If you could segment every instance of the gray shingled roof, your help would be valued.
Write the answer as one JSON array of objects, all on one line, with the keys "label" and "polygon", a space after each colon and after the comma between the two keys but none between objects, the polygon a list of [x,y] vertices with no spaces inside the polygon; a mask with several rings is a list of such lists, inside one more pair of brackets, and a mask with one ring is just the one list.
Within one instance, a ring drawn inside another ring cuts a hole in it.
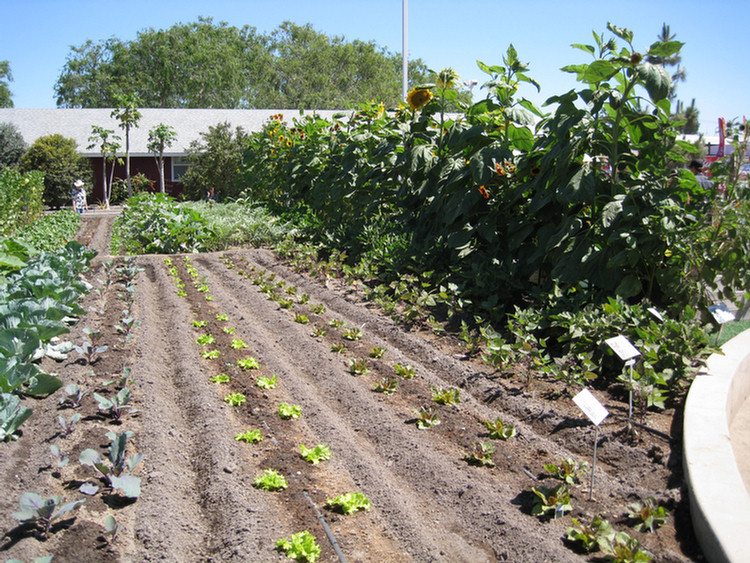
[{"label": "gray shingled roof", "polygon": [[[161,123],[172,126],[177,133],[177,139],[168,150],[167,156],[183,156],[191,142],[200,139],[200,133],[206,133],[211,126],[227,122],[234,128],[241,127],[247,132],[258,132],[273,114],[284,114],[284,120],[289,123],[300,114],[298,110],[199,109],[167,109],[145,108],[139,110],[142,115],[137,128],[130,130],[130,152],[132,156],[152,155],[147,149],[148,130]],[[5,108],[0,110],[0,123],[10,122],[16,126],[28,145],[40,137],[58,133],[75,140],[82,155],[91,157],[100,156],[98,149],[87,149],[93,124],[112,130],[122,138],[121,145],[124,153],[124,131],[116,120],[110,116],[112,109],[41,109]],[[330,110],[319,110],[305,114],[315,113],[326,120],[341,112]]]}]

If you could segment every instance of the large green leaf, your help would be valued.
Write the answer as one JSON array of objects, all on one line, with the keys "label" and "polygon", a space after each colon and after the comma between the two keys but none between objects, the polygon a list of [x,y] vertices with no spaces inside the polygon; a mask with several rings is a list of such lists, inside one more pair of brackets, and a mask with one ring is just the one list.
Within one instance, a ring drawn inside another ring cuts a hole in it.
[{"label": "large green leaf", "polygon": [[652,101],[656,102],[664,99],[668,96],[671,86],[671,78],[668,72],[663,66],[646,62],[636,66],[636,71],[640,80],[642,81]]},{"label": "large green leaf", "polygon": [[608,61],[604,60],[597,60],[588,65],[582,76],[582,81],[591,84],[602,82],[608,80],[618,72],[618,68]]}]

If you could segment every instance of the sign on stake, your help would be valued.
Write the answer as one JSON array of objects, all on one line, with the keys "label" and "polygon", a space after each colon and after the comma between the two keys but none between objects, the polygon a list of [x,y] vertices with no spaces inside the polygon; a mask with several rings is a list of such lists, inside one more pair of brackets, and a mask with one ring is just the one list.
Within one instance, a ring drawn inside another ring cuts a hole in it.
[{"label": "sign on stake", "polygon": [[635,358],[641,354],[624,335],[619,335],[605,341],[608,346],[617,354],[619,358],[625,362],[625,365],[630,367],[629,374],[629,410],[628,423],[632,423],[633,401],[633,366],[635,363]]},{"label": "sign on stake", "polygon": [[708,307],[709,311],[720,326],[716,339],[716,344],[718,344],[724,324],[735,320],[735,315],[731,312],[729,310],[726,304],[722,303],[717,303]]},{"label": "sign on stake", "polygon": [[606,409],[594,396],[588,389],[584,389],[573,397],[573,401],[592,422],[595,426],[595,431],[593,457],[590,484],[589,500],[593,499],[594,479],[597,455],[599,424],[607,417],[609,413]]}]

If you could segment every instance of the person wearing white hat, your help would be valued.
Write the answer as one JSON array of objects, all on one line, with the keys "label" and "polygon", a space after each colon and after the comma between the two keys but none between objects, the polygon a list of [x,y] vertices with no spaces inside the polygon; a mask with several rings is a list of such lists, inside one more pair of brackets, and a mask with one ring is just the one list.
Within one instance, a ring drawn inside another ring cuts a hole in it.
[{"label": "person wearing white hat", "polygon": [[81,214],[83,214],[85,210],[88,210],[88,206],[87,202],[86,193],[84,187],[84,182],[79,179],[74,182],[74,189],[72,199],[73,210]]}]

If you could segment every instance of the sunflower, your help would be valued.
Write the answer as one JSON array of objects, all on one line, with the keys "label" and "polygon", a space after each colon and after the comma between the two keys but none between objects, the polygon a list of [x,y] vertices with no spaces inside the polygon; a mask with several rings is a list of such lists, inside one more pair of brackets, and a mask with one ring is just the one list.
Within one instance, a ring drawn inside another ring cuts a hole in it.
[{"label": "sunflower", "polygon": [[433,95],[428,89],[424,88],[415,88],[409,93],[407,97],[407,101],[412,110],[416,110],[420,108],[426,104],[432,99]]},{"label": "sunflower", "polygon": [[437,82],[439,87],[445,89],[453,87],[459,79],[457,72],[451,68],[447,68],[441,70],[438,76]]}]

